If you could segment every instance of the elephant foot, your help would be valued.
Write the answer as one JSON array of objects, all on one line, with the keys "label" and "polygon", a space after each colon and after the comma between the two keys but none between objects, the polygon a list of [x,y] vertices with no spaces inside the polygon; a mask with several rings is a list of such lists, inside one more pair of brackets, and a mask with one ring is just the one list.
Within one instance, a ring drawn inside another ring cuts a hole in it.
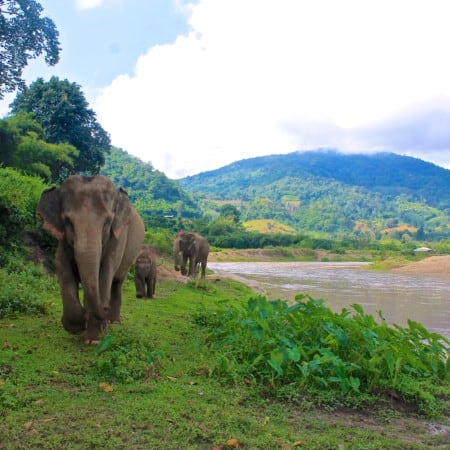
[{"label": "elephant foot", "polygon": [[90,345],[95,345],[99,343],[100,341],[99,334],[100,336],[100,330],[96,330],[92,329],[90,330],[86,330],[85,334],[84,335],[84,343]]},{"label": "elephant foot", "polygon": [[88,324],[87,328],[84,334],[84,340],[85,344],[94,345],[98,344],[100,341],[100,334],[106,330],[107,326],[107,320],[99,321],[96,320],[92,323]]},{"label": "elephant foot", "polygon": [[145,296],[141,293],[136,293],[136,298],[140,298],[139,299],[144,297]]},{"label": "elephant foot", "polygon": [[[108,323],[112,324],[116,324],[121,323],[120,313],[115,313],[117,314],[112,314],[108,317],[107,322]],[[106,328],[106,323],[105,326],[104,328]]]},{"label": "elephant foot", "polygon": [[65,330],[73,334],[79,334],[85,330],[86,328],[86,324],[84,319],[80,320],[75,320],[67,319],[69,318],[63,316],[62,319],[62,323]]}]

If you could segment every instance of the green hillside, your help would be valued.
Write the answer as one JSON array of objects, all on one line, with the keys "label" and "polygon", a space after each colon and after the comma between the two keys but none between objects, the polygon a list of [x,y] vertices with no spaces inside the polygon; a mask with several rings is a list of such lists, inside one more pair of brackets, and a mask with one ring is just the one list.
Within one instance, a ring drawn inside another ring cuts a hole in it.
[{"label": "green hillside", "polygon": [[389,153],[381,153],[373,155],[346,155],[330,150],[260,157],[239,161],[217,170],[203,173],[180,180],[181,186],[198,198],[202,198],[201,205],[203,212],[212,212],[228,201],[239,209],[243,221],[262,219],[274,219],[291,226],[299,232],[316,232],[331,235],[366,235],[370,237],[380,237],[385,234],[398,238],[440,239],[450,237],[450,171],[418,159]]},{"label": "green hillside", "polygon": [[188,218],[198,217],[201,213],[197,205],[189,194],[181,188],[178,182],[170,179],[163,173],[154,169],[150,163],[146,163],[120,149],[113,147],[107,157],[101,173],[111,178],[116,185],[126,189],[131,200],[144,218],[147,224],[164,225],[167,218],[183,217]]}]

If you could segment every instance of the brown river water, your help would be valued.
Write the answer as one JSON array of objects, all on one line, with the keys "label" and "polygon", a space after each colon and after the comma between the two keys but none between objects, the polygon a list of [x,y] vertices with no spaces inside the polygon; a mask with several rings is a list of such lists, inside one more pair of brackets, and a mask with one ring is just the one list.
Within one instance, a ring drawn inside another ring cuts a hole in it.
[{"label": "brown river water", "polygon": [[323,298],[328,306],[337,312],[355,303],[362,305],[366,313],[377,316],[377,311],[382,311],[383,316],[388,323],[406,326],[408,319],[422,323],[428,330],[440,333],[450,338],[450,278],[373,271],[367,269],[367,263],[342,262],[212,262],[207,266],[219,276],[228,276],[239,279],[270,299],[294,300],[296,294],[307,294],[314,298]]}]

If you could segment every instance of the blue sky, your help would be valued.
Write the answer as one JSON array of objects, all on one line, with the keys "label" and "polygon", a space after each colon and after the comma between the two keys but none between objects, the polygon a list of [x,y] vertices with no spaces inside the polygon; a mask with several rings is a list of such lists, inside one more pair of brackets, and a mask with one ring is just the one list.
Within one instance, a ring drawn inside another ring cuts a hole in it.
[{"label": "blue sky", "polygon": [[[370,153],[388,151],[413,156],[450,168],[450,60],[448,56],[450,2],[444,0],[194,0],[40,0],[44,13],[54,21],[59,31],[62,49],[60,64],[49,69],[42,60],[32,62],[24,73],[28,84],[40,76],[47,80],[52,74],[80,84],[101,125],[110,135],[113,143],[174,178],[217,168],[243,158],[322,148],[336,148],[348,153]],[[10,99],[0,104],[0,113],[5,113]]]},{"label": "blue sky", "polygon": [[29,81],[33,81],[37,75],[47,78],[53,74],[81,84],[84,92],[88,91],[95,95],[95,90],[110,83],[120,74],[132,74],[138,57],[154,46],[173,42],[177,36],[188,31],[188,24],[180,6],[169,0],[38,0],[44,9],[43,15],[50,17],[54,22],[60,34],[60,40],[62,49],[60,62],[53,69],[46,66],[42,58],[31,62],[25,73]]}]

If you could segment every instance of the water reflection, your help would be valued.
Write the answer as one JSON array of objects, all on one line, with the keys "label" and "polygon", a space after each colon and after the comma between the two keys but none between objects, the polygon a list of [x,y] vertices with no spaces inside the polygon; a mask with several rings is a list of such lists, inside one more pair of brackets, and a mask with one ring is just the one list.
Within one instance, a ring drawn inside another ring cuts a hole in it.
[{"label": "water reflection", "polygon": [[368,271],[364,266],[368,263],[328,262],[283,262],[279,263],[267,262],[248,262],[230,263],[212,262],[207,266],[219,275],[233,274],[257,285],[269,299],[293,300],[298,293],[307,294],[314,298],[323,298],[333,310],[338,311],[355,303],[361,304],[367,313],[376,314],[380,309],[388,322],[406,326],[408,318],[422,323],[430,330],[436,331],[450,338],[450,279],[385,272]]}]

